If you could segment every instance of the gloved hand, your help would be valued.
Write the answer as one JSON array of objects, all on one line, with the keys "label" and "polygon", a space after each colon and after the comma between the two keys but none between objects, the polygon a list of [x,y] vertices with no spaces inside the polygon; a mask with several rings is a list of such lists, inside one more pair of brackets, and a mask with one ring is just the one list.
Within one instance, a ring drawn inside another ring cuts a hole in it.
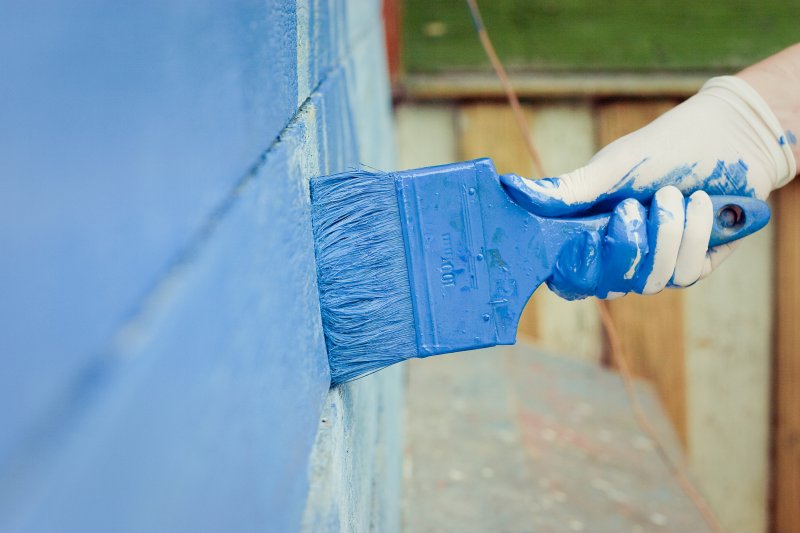
[{"label": "gloved hand", "polygon": [[[707,193],[750,196],[765,199],[771,191],[790,181],[797,172],[795,159],[779,122],[767,104],[747,82],[733,75],[710,79],[697,94],[641,129],[615,141],[595,155],[586,166],[559,177],[531,180],[512,175],[501,176],[505,189],[518,203],[535,214],[552,217],[575,216],[590,209],[595,212],[620,204],[614,211],[608,235],[602,240],[588,234],[564,248],[549,286],[562,296],[572,299],[595,295],[604,299],[630,292],[656,294],[668,285],[688,286],[707,274],[731,252],[735,242],[707,250],[713,215]],[[644,210],[640,202],[653,200],[648,221],[643,218]]]}]

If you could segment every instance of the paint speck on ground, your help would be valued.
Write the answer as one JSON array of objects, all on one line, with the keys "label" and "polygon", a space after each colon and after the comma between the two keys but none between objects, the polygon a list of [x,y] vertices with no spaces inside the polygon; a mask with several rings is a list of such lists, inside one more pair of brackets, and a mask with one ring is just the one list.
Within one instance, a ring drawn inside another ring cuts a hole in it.
[{"label": "paint speck on ground", "polygon": [[463,413],[466,409],[466,403],[462,400],[456,400],[452,402],[451,403],[451,407],[457,412],[461,412]]},{"label": "paint speck on ground", "polygon": [[569,527],[571,531],[584,531],[585,527],[582,521],[572,519],[569,523]]},{"label": "paint speck on ground", "polygon": [[508,431],[499,431],[497,434],[497,438],[501,441],[505,443],[510,444],[514,442],[515,441],[515,437],[513,433]]},{"label": "paint speck on ground", "polygon": [[541,435],[544,440],[552,442],[556,439],[557,435],[556,431],[551,428],[545,428],[544,430],[543,428]]},{"label": "paint speck on ground", "polygon": [[403,476],[407,479],[413,477],[413,462],[410,457],[406,456],[403,462]]},{"label": "paint speck on ground", "polygon": [[462,481],[465,479],[465,475],[463,471],[456,469],[452,469],[449,473],[449,479],[453,481],[458,482]]},{"label": "paint speck on ground", "polygon": [[650,515],[650,521],[654,524],[659,526],[663,526],[667,524],[668,520],[666,516],[660,513],[655,512]]}]

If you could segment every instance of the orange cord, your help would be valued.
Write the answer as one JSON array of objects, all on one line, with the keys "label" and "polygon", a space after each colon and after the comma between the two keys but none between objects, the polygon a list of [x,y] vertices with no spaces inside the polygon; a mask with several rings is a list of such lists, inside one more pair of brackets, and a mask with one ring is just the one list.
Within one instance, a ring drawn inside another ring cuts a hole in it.
[{"label": "orange cord", "polygon": [[506,71],[495,51],[484,25],[476,0],[466,0],[471,12],[473,23],[480,39],[482,45],[503,88],[508,101],[511,107],[518,127],[532,160],[537,177],[544,177],[545,175],[541,160],[532,140],[524,113],[518,98],[511,84]]},{"label": "orange cord", "polygon": [[654,443],[657,453],[681,487],[684,492],[694,504],[712,530],[716,533],[724,533],[720,523],[705,499],[691,480],[682,465],[675,463],[658,437],[655,430],[641,405],[633,383],[633,377],[624,354],[622,344],[616,326],[605,301],[597,300],[597,307],[609,344],[612,360],[619,371],[634,415],[640,427]]},{"label": "orange cord", "polygon": [[[634,379],[626,360],[618,331],[605,301],[596,300],[598,312],[609,344],[611,358],[619,372],[636,421],[644,433],[651,439],[660,458],[686,495],[693,503],[712,530],[716,533],[725,533],[715,514],[688,475],[683,465],[676,464],[658,437],[654,428],[641,405],[633,383]],[[533,142],[522,107],[504,68],[495,51],[484,25],[476,0],[466,0],[469,7],[473,22],[483,47],[502,85],[520,131],[531,157],[536,172],[541,177],[546,175],[538,153]]]}]

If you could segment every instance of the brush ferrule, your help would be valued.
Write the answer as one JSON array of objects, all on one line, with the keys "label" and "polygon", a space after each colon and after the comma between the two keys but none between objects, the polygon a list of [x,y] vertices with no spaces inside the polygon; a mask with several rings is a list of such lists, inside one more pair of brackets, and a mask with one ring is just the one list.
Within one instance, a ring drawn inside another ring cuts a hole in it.
[{"label": "brush ferrule", "polygon": [[567,224],[550,228],[550,222],[532,215],[513,202],[503,190],[491,160],[479,159],[466,162],[402,172],[395,176],[405,247],[419,356],[425,356],[513,343],[522,309],[536,287],[549,275],[564,233],[572,230]]},{"label": "brush ferrule", "polygon": [[443,174],[435,168],[397,174],[396,184],[405,244],[419,355],[424,356],[496,345],[501,342],[495,320],[496,307],[503,304],[508,287],[493,286],[488,264],[501,258],[491,257],[483,245],[485,239],[480,190],[479,166],[472,161],[448,166],[448,172]]}]

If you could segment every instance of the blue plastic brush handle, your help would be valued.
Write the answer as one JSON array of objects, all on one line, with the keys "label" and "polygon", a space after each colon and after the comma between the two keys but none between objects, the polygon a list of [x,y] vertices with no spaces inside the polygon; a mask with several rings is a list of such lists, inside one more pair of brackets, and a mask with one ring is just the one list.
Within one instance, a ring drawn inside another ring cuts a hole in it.
[{"label": "blue plastic brush handle", "polygon": [[[514,344],[520,313],[534,290],[552,274],[555,261],[562,246],[578,233],[589,231],[605,232],[609,221],[608,214],[574,219],[543,218],[528,212],[510,198],[501,184],[490,158],[412,170],[394,174],[400,209],[413,306],[419,357],[504,344]],[[716,215],[709,245],[714,246],[744,237],[760,229],[769,222],[770,210],[766,203],[752,198],[733,196],[711,196]]]},{"label": "blue plastic brush handle", "polygon": [[711,195],[710,199],[715,213],[709,244],[709,248],[740,239],[754,233],[762,228],[769,222],[771,215],[769,205],[765,202],[754,198],[737,196]]}]

